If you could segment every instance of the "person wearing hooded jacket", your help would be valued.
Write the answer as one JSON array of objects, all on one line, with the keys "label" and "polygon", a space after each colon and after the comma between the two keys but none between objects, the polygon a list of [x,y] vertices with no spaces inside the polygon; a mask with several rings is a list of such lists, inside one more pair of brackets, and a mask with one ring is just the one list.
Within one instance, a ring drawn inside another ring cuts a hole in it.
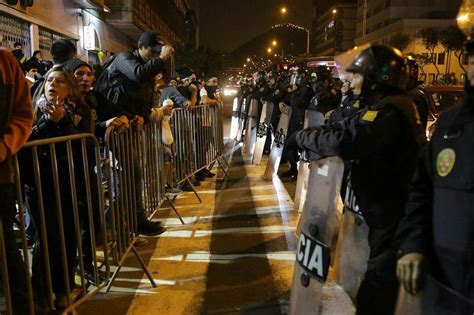
[{"label": "person wearing hooded jacket", "polygon": [[369,227],[368,241],[370,250],[366,273],[356,296],[357,314],[393,314],[398,293],[399,285],[395,271],[398,243],[395,236],[398,225],[404,214],[404,206],[408,196],[408,183],[414,172],[420,146],[426,141],[415,106],[409,97],[403,93],[407,76],[403,57],[398,50],[385,46],[374,45],[362,51],[347,70],[353,73],[356,86],[361,89],[365,107],[351,117],[339,122],[297,132],[296,141],[299,147],[309,152],[312,160],[339,155],[344,161],[352,161],[348,190],[353,198],[346,208],[361,214]]}]

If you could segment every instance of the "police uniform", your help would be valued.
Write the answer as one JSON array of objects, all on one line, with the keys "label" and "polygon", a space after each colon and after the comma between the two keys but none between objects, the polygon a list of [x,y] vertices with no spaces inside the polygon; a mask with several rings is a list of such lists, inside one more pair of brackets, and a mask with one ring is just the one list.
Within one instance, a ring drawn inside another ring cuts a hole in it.
[{"label": "police uniform", "polygon": [[474,314],[474,98],[468,98],[463,106],[457,106],[442,113],[437,122],[435,131],[414,177],[406,209],[406,216],[402,221],[399,234],[403,239],[399,254],[401,256],[410,253],[422,253],[428,262],[428,273],[423,291],[425,313],[434,314]]},{"label": "police uniform", "polygon": [[424,136],[414,105],[407,95],[401,95],[386,96],[376,104],[366,108],[347,119],[333,124],[300,131],[296,135],[296,140],[299,146],[315,155],[312,159],[339,155],[343,160],[352,160],[351,183],[357,206],[370,228],[369,239],[370,254],[366,274],[357,295],[357,314],[393,314],[399,284],[395,274],[397,244],[395,238],[395,234],[398,224],[404,213],[404,204],[407,198],[408,184],[415,168],[418,150]]}]

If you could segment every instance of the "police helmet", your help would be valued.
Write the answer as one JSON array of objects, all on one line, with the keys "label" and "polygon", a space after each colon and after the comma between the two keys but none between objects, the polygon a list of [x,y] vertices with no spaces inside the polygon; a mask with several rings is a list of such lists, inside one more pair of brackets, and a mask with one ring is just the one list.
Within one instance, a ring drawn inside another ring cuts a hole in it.
[{"label": "police helmet", "polygon": [[345,71],[360,74],[364,76],[364,86],[365,86],[372,90],[387,88],[393,88],[401,90],[405,89],[407,81],[407,68],[402,53],[397,49],[391,47],[380,45],[374,45],[361,51],[351,64]]}]

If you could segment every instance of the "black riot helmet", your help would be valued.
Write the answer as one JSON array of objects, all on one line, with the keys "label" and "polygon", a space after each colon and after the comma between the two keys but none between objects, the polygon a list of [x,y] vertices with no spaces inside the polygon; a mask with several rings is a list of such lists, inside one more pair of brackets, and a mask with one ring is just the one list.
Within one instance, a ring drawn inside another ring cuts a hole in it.
[{"label": "black riot helmet", "polygon": [[345,71],[360,74],[364,77],[364,82],[363,89],[371,91],[376,90],[386,90],[391,89],[403,90],[406,88],[407,78],[407,68],[402,53],[397,49],[391,47],[380,45],[374,45],[361,51],[350,66]]},{"label": "black riot helmet", "polygon": [[413,89],[419,86],[419,85],[423,82],[418,80],[419,74],[419,67],[416,61],[413,57],[409,56],[404,60],[406,61],[407,69],[407,74],[408,78],[407,79],[406,90],[408,91]]},{"label": "black riot helmet", "polygon": [[266,82],[265,77],[265,72],[263,71],[259,71],[256,76],[255,81],[256,84],[259,85],[264,84]]}]

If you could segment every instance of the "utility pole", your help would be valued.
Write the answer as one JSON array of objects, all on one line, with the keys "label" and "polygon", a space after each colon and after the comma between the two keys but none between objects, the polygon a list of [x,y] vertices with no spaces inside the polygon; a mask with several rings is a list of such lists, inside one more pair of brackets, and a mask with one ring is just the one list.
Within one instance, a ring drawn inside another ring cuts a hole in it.
[{"label": "utility pole", "polygon": [[363,15],[362,35],[362,43],[365,44],[366,42],[366,38],[367,20],[368,2],[368,0],[364,0]]}]

